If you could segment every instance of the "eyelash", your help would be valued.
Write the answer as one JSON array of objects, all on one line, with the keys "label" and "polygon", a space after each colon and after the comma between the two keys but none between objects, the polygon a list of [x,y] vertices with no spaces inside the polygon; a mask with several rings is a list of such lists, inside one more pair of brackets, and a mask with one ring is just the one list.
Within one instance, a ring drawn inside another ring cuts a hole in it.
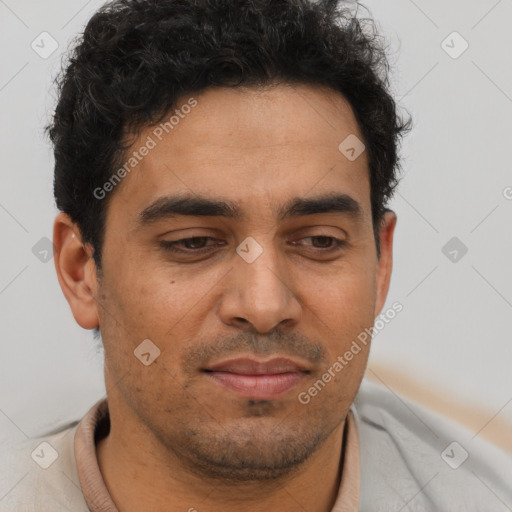
[{"label": "eyelash", "polygon": [[[202,240],[206,239],[211,240],[215,240],[213,237],[201,236],[199,237],[191,237],[173,241],[161,241],[160,244],[164,250],[172,253],[191,254],[191,255],[211,252],[213,246],[211,245],[197,249],[180,249],[178,245],[188,241],[197,240]],[[305,237],[302,239],[310,239],[325,238],[331,240],[335,244],[331,247],[325,248],[312,248],[325,253],[333,252],[342,248],[348,244],[345,240],[341,240],[335,237],[324,235],[317,235]],[[217,244],[218,246],[223,244]]]}]

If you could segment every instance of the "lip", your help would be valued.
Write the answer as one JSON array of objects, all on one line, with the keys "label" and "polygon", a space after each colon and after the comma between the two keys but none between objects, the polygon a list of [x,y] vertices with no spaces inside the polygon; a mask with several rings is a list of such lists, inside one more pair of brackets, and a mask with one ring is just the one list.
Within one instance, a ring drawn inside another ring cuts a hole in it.
[{"label": "lip", "polygon": [[203,370],[204,374],[215,382],[243,397],[259,399],[272,399],[284,395],[297,385],[309,372],[305,366],[290,359],[282,357],[276,357],[266,360],[260,360],[244,357],[227,360],[210,366]]},{"label": "lip", "polygon": [[307,367],[288,358],[282,357],[275,357],[265,360],[260,360],[248,357],[240,357],[223,361],[207,367],[205,371],[220,372],[226,372],[245,375],[271,375],[284,373],[303,372],[307,371]]}]

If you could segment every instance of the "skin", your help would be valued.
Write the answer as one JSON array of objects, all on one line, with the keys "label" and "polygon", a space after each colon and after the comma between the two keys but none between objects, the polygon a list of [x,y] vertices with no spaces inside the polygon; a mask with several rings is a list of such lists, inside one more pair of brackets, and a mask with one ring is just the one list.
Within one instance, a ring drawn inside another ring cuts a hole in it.
[{"label": "skin", "polygon": [[[363,377],[368,357],[367,346],[306,406],[297,399],[344,353],[362,330],[373,325],[385,302],[391,273],[393,235],[397,216],[387,211],[380,229],[381,257],[377,258],[371,215],[369,172],[366,151],[352,163],[337,148],[350,133],[362,137],[351,108],[341,95],[326,88],[282,84],[270,89],[214,88],[196,96],[198,104],[140,163],[109,196],[101,275],[95,267],[90,246],[82,244],[78,227],[64,214],[57,215],[54,228],[55,260],[59,281],[78,324],[87,330],[100,326],[105,352],[105,377],[111,421],[111,432],[96,445],[100,468],[112,498],[121,511],[151,510],[246,511],[331,511],[341,479],[340,458],[345,418]],[[242,397],[211,380],[200,368],[241,354],[262,358],[282,354],[306,366],[308,371],[298,385],[279,398],[263,401]],[[138,214],[159,197],[181,194],[233,201],[244,212],[241,219],[193,216],[167,217],[145,225],[138,224]],[[360,214],[324,212],[279,220],[274,211],[295,197],[310,198],[333,193],[347,194],[360,204]],[[144,366],[133,352],[144,339],[149,339],[162,351],[150,366]],[[249,264],[234,250],[249,235],[263,248],[263,254]],[[213,237],[182,245],[183,253],[166,252],[160,245],[160,240],[175,241],[193,237]],[[155,128],[146,126],[132,145],[138,149]],[[338,248],[324,236],[345,240],[346,246]],[[204,245],[211,249],[197,256],[192,251]]]}]

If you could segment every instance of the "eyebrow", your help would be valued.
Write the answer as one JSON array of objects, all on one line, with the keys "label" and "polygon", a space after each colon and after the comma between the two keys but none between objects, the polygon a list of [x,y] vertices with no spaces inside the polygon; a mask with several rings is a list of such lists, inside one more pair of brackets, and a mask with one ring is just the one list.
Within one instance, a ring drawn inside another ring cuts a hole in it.
[{"label": "eyebrow", "polygon": [[202,216],[223,217],[238,220],[243,218],[239,207],[231,202],[220,199],[216,200],[199,196],[186,196],[168,196],[159,198],[152,203],[141,212],[138,217],[138,225],[146,225],[161,220],[178,216]]},{"label": "eyebrow", "polygon": [[355,218],[363,218],[363,210],[360,204],[355,199],[348,195],[335,193],[336,194],[327,194],[310,198],[295,197],[277,211],[276,217],[280,220],[297,217],[325,213],[338,213],[348,215]]},{"label": "eyebrow", "polygon": [[[141,212],[138,217],[138,225],[142,226],[151,224],[155,222],[179,216],[220,217],[236,220],[241,220],[245,218],[241,208],[237,204],[225,199],[213,199],[201,196],[169,196],[158,198]],[[284,205],[278,208],[273,208],[274,216],[280,221],[290,218],[326,213],[338,213],[350,216],[356,219],[360,219],[364,216],[361,204],[349,195],[336,193],[337,194],[326,194],[310,198],[300,197],[293,198]]]}]

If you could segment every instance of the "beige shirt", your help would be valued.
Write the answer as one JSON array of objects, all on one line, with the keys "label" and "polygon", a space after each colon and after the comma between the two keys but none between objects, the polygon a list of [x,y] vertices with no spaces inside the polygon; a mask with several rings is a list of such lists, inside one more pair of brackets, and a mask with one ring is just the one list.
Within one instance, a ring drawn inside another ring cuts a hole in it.
[{"label": "beige shirt", "polygon": [[[112,500],[101,474],[98,463],[95,446],[95,434],[101,428],[108,431],[109,425],[108,405],[106,399],[102,399],[93,406],[82,420],[76,432],[74,440],[74,448],[77,468],[83,495],[91,512],[118,512],[116,505]],[[345,426],[342,478],[338,494],[332,512],[357,512],[359,500],[359,450],[357,433],[352,412],[349,412]]]}]

